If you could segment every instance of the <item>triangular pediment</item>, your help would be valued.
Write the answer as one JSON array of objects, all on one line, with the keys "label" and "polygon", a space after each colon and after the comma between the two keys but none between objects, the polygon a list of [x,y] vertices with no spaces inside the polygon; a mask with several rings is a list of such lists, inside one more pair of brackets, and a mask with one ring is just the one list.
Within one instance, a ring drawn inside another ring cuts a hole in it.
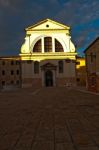
[{"label": "triangular pediment", "polygon": [[29,30],[50,30],[59,29],[64,30],[68,30],[71,28],[69,27],[64,25],[58,22],[54,21],[50,19],[45,19],[45,20],[38,22],[38,23],[31,26],[25,29],[28,31]]},{"label": "triangular pediment", "polygon": [[41,66],[50,67],[57,67],[53,64],[48,62],[49,63],[47,63]]},{"label": "triangular pediment", "polygon": [[56,69],[56,65],[53,64],[48,62],[48,63],[42,65],[41,68],[44,69]]}]

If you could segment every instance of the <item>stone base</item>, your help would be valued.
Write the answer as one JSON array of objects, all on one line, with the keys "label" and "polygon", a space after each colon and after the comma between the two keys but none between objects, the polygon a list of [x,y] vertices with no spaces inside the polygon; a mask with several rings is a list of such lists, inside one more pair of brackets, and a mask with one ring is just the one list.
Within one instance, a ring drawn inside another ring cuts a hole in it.
[{"label": "stone base", "polygon": [[[94,92],[99,92],[99,76],[98,76],[94,74],[90,74],[89,76],[88,74],[88,81],[87,79],[88,83],[88,90]],[[93,76],[95,81],[92,83],[92,80]]]},{"label": "stone base", "polygon": [[34,78],[36,79],[30,78],[26,78],[22,80],[22,88],[36,87],[42,87],[42,82],[40,78]]},{"label": "stone base", "polygon": [[32,87],[32,80],[34,79],[30,78],[26,78],[22,79],[22,88],[27,88]]},{"label": "stone base", "polygon": [[57,78],[56,81],[56,85],[59,86],[76,86],[76,79],[74,78]]},{"label": "stone base", "polygon": [[42,82],[41,78],[36,78],[32,80],[32,86],[35,87],[42,87]]},{"label": "stone base", "polygon": [[[27,79],[23,79],[22,82],[22,88],[25,88],[34,87],[38,88],[43,86],[42,83],[42,79],[40,78],[33,78],[35,79],[31,78],[33,79],[27,78],[29,79],[25,78]],[[76,86],[76,79],[74,78],[56,78],[55,81],[55,85],[53,86]]]}]

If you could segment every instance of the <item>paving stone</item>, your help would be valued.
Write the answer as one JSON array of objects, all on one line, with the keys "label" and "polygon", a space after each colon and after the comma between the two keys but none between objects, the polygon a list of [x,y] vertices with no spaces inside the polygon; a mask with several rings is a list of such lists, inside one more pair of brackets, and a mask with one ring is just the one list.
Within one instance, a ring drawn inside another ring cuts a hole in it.
[{"label": "paving stone", "polygon": [[63,143],[61,142],[66,143],[70,143],[71,141],[68,131],[67,132],[66,128],[59,128],[55,129],[55,142],[58,142],[56,143],[60,142]]},{"label": "paving stone", "polygon": [[80,150],[99,150],[99,147],[93,146],[86,146],[88,147],[83,147],[77,148]]},{"label": "paving stone", "polygon": [[55,150],[74,150],[74,148],[72,144],[70,142],[69,144],[65,143],[56,143],[55,146]]},{"label": "paving stone", "polygon": [[66,149],[71,150],[99,150],[99,95],[93,95],[90,93],[82,93],[81,91],[77,91],[73,89],[67,89],[64,87],[53,87],[51,88],[42,88],[38,90],[32,89],[21,89],[16,91],[10,92],[4,92],[0,93],[0,150],[62,150]]},{"label": "paving stone", "polygon": [[93,147],[94,143],[90,138],[89,136],[81,134],[78,135],[73,135],[74,142],[78,145],[83,146],[87,146],[90,145],[88,146],[92,145]]},{"label": "paving stone", "polygon": [[2,138],[0,141],[0,149],[3,150],[11,149],[16,142],[20,135],[18,134],[12,134],[8,135],[8,134],[3,137]]},{"label": "paving stone", "polygon": [[46,129],[44,130],[43,128],[42,130],[38,130],[38,132],[36,138],[37,141],[53,141],[53,137],[54,139],[53,134],[53,130]]},{"label": "paving stone", "polygon": [[99,146],[99,135],[93,135],[93,139],[98,146]]},{"label": "paving stone", "polygon": [[32,150],[54,150],[54,146],[53,142],[42,142],[38,141],[40,142],[35,142],[33,145]]},{"label": "paving stone", "polygon": [[21,137],[20,138],[17,142],[15,146],[12,148],[15,150],[29,150],[31,147],[33,136],[32,134],[32,136],[27,134],[28,135],[25,135]]}]

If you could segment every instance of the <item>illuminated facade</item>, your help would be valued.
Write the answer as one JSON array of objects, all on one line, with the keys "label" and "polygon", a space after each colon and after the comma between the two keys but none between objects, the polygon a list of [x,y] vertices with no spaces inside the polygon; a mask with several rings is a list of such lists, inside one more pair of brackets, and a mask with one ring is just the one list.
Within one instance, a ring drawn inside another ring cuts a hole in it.
[{"label": "illuminated facade", "polygon": [[76,77],[77,85],[80,86],[86,86],[86,69],[85,58],[83,57],[77,56],[76,63]]},{"label": "illuminated facade", "polygon": [[0,58],[0,89],[6,88],[23,87],[37,87],[62,86],[70,85],[75,86],[76,84],[76,57],[77,53],[75,51],[75,47],[71,40],[70,31],[70,27],[68,27],[64,25],[49,19],[46,19],[34,25],[27,28],[26,27],[26,32],[25,41],[21,47],[19,56],[1,57]]},{"label": "illuminated facade", "polygon": [[86,63],[87,80],[87,84],[88,90],[96,92],[99,92],[99,36],[95,41],[91,43],[85,51]]},{"label": "illuminated facade", "polygon": [[26,33],[25,40],[21,48],[20,54],[20,58],[22,62],[21,68],[22,70],[22,78],[21,76],[22,82],[22,87],[45,86],[63,86],[70,83],[70,84],[75,85],[76,85],[76,64],[75,66],[76,56],[75,47],[71,40],[70,31],[70,27],[68,27],[64,25],[49,19],[47,19],[25,29]]}]

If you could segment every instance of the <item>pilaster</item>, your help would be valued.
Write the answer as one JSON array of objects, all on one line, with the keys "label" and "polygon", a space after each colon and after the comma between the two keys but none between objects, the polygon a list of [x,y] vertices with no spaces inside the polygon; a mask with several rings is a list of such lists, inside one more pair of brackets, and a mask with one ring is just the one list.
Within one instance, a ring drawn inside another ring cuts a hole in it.
[{"label": "pilaster", "polygon": [[41,40],[42,49],[42,53],[44,53],[44,37],[42,37]]},{"label": "pilaster", "polygon": [[55,52],[55,39],[56,38],[52,37],[52,52]]}]

